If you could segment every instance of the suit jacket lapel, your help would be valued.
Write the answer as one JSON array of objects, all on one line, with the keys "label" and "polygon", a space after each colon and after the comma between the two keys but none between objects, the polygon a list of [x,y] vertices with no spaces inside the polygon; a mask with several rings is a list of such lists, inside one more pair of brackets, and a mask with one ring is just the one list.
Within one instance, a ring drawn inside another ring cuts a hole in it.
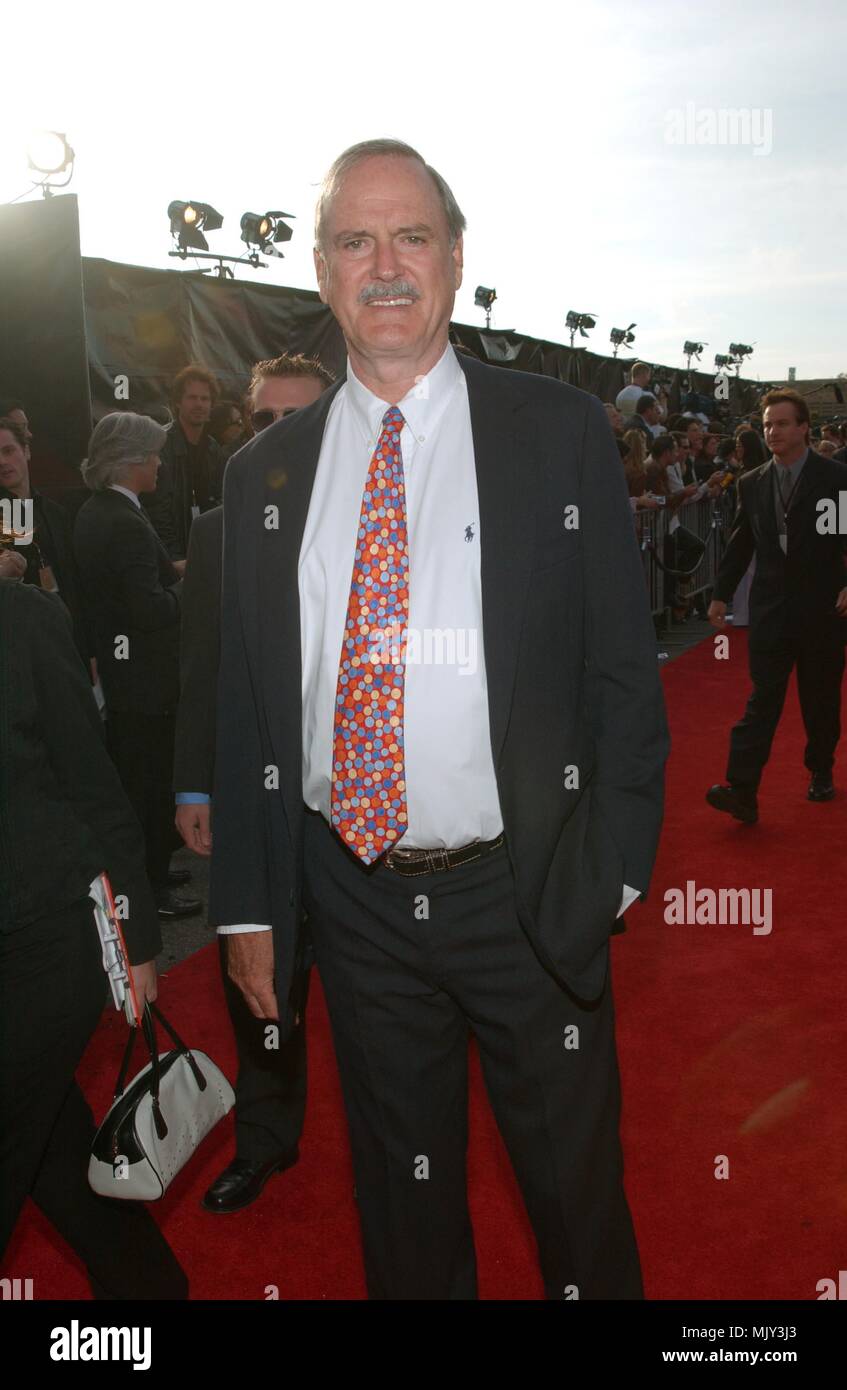
[{"label": "suit jacket lapel", "polygon": [[480,512],[482,615],[492,755],[497,769],[507,730],[517,664],[518,649],[533,552],[537,482],[537,441],[531,420],[521,414],[526,399],[504,372],[498,382],[496,371],[459,352],[458,359],[467,379]]},{"label": "suit jacket lapel", "polygon": [[267,529],[263,518],[259,529],[256,606],[258,617],[260,678],[268,732],[279,770],[280,787],[293,840],[302,815],[302,662],[298,562],[319,455],[330,404],[343,382],[342,378],[311,407],[270,428],[263,440],[265,458],[261,476],[260,508],[278,507],[278,530]]}]

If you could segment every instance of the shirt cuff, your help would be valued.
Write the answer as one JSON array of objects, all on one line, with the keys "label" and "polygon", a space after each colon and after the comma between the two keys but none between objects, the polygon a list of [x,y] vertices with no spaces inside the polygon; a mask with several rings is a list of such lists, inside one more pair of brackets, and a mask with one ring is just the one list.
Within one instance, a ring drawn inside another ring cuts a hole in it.
[{"label": "shirt cuff", "polygon": [[211,799],[209,795],[201,792],[177,792],[175,795],[175,804],[179,805],[188,804],[209,804]]},{"label": "shirt cuff", "polygon": [[264,932],[273,930],[269,924],[233,924],[231,925],[219,925],[217,928],[217,934],[228,935],[249,932]]},{"label": "shirt cuff", "polygon": [[620,909],[617,914],[618,919],[626,910],[640,895],[640,890],[632,888],[628,885],[624,884]]}]

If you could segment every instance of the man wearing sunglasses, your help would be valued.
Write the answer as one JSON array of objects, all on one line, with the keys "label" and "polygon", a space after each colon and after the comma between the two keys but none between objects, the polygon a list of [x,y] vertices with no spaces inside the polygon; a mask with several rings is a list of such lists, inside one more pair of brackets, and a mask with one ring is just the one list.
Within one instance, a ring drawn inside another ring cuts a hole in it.
[{"label": "man wearing sunglasses", "polygon": [[[305,1107],[306,1081],[304,1019],[307,975],[305,971],[300,1021],[289,1040],[274,1048],[266,1047],[266,1026],[253,1016],[226,971],[226,938],[220,935],[221,964],[227,1004],[236,1038],[239,1066],[236,1088],[236,1155],[202,1198],[204,1207],[214,1213],[229,1213],[250,1205],[259,1195],[270,1176],[296,1163]],[[211,853],[211,796],[214,773],[223,508],[219,506],[197,517],[190,532],[187,570],[183,587],[180,662],[181,685],[175,744],[176,825],[187,847],[205,857]],[[315,402],[334,378],[316,359],[285,354],[255,365],[245,404],[257,433],[289,414]]]},{"label": "man wearing sunglasses", "polygon": [[333,383],[334,378],[316,359],[298,355],[284,354],[277,358],[258,362],[255,366],[246,399],[247,413],[251,416],[254,433],[259,433],[275,422],[314,402],[323,391]]}]

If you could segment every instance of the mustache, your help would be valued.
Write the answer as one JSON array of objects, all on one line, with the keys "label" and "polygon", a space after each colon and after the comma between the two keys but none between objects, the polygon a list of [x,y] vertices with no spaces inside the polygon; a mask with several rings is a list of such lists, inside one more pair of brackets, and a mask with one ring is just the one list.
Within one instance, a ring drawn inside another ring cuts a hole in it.
[{"label": "mustache", "polygon": [[360,303],[365,304],[377,299],[388,299],[402,297],[407,297],[416,300],[420,297],[420,293],[414,285],[407,280],[399,280],[388,286],[380,282],[366,286],[361,290],[358,298]]}]

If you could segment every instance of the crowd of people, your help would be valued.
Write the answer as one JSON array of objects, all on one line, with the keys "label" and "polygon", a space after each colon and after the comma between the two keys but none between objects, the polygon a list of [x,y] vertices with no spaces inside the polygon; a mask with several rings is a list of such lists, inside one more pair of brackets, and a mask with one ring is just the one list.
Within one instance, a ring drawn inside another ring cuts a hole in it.
[{"label": "crowd of people", "polygon": [[[622,458],[638,535],[644,535],[643,516],[661,509],[672,519],[664,538],[662,561],[664,568],[664,605],[676,623],[685,623],[692,613],[706,617],[705,597],[700,591],[690,595],[691,583],[673,573],[680,566],[681,542],[687,538],[687,531],[678,532],[700,502],[713,503],[726,495],[728,516],[735,510],[737,479],[760,466],[768,459],[760,410],[738,419],[733,425],[692,409],[670,413],[666,391],[661,385],[651,390],[652,367],[639,361],[630,369],[630,381],[605,408]],[[811,446],[822,456],[847,462],[847,420],[821,424],[811,432]],[[735,626],[745,626],[750,575],[740,584],[732,610]]]}]

